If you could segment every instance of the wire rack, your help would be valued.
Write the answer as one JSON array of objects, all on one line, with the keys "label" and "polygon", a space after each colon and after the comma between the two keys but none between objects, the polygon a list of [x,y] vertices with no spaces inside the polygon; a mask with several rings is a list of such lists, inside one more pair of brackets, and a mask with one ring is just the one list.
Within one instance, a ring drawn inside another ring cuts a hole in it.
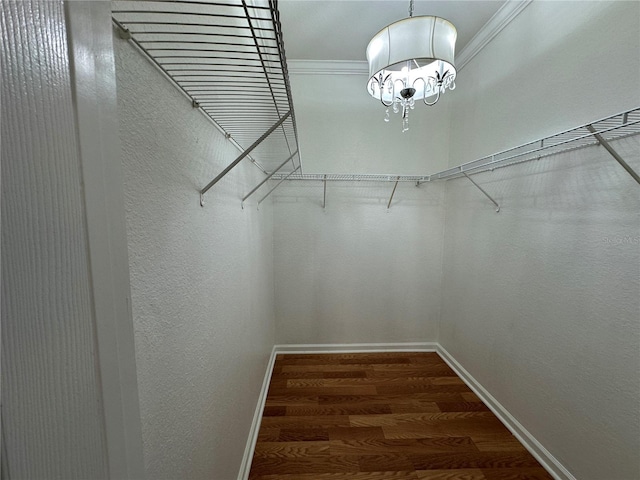
[{"label": "wire rack", "polygon": [[[420,176],[380,174],[379,175],[361,174],[303,174],[295,173],[289,176],[287,180],[341,181],[414,182],[418,184],[426,182],[451,179],[495,169],[506,167],[546,157],[560,153],[583,148],[600,144],[602,139],[607,142],[633,135],[640,133],[640,108],[635,108],[630,110],[593,122],[533,141],[444,170],[433,174]],[[286,175],[278,173],[272,176],[274,180],[282,179]]]},{"label": "wire rack", "polygon": [[640,133],[640,108],[636,108],[612,116],[515,147],[469,162],[445,170],[429,176],[431,181],[460,177],[464,172],[469,175],[495,169],[514,165],[570,151],[600,144],[599,136],[607,142]]},{"label": "wire rack", "polygon": [[122,37],[130,40],[190,98],[194,107],[201,109],[240,150],[244,151],[290,111],[289,116],[247,156],[266,173],[273,170],[285,159],[291,157],[290,165],[283,168],[283,173],[301,168],[298,152],[298,135],[287,69],[284,45],[276,0],[228,0],[224,2],[187,0],[118,0],[113,2],[112,11],[113,20],[121,32]]},{"label": "wire rack", "polygon": [[[403,175],[373,174],[301,174],[295,173],[287,178],[293,180],[332,181],[336,181],[355,182],[353,181],[365,182],[369,181],[372,182],[410,182],[415,183],[420,182],[429,181],[429,176]],[[281,174],[277,173],[271,177],[275,180],[284,178],[286,174]]]}]

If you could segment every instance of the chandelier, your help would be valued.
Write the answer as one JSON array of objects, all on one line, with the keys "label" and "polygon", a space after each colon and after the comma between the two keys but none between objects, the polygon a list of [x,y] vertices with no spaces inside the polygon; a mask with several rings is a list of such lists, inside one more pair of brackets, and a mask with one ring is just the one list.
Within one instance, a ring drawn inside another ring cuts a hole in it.
[{"label": "chandelier", "polygon": [[456,70],[454,66],[455,43],[457,35],[456,27],[447,20],[434,16],[413,16],[413,0],[410,0],[409,17],[389,25],[376,34],[368,44],[366,52],[369,68],[369,78],[367,89],[370,95],[381,102],[386,108],[384,120],[389,123],[389,107],[396,113],[402,112],[402,132],[409,130],[408,116],[409,110],[414,109],[416,101],[422,100],[425,105],[431,106],[435,104],[446,89],[455,90]]}]

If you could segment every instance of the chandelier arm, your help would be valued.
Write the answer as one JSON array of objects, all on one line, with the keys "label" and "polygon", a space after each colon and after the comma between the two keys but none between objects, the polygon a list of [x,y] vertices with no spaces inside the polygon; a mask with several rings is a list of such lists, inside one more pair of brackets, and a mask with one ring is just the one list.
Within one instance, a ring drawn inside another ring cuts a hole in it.
[{"label": "chandelier arm", "polygon": [[382,93],[381,92],[380,100],[383,105],[388,108],[388,107],[392,106],[394,102],[392,98],[392,100],[389,104],[385,103],[384,99],[383,101]]},{"label": "chandelier arm", "polygon": [[416,82],[421,81],[424,83],[425,92],[423,98],[423,103],[428,106],[432,106],[436,104],[439,100],[440,94],[441,93],[440,89],[442,82],[438,82],[437,79],[429,75],[427,78],[433,80],[435,86],[437,90],[436,99],[432,102],[427,102],[426,88],[427,90],[428,83],[423,77],[419,77],[414,80],[413,85],[415,89]]},{"label": "chandelier arm", "polygon": [[439,100],[440,96],[440,88],[437,89],[436,99],[432,102],[427,102],[426,97],[423,97],[423,103],[428,106],[432,106],[436,104]]},{"label": "chandelier arm", "polygon": [[376,79],[374,77],[369,83],[370,89],[370,93],[373,97],[375,95],[375,91],[373,87],[374,83],[373,81],[375,80],[376,83],[378,83]]},{"label": "chandelier arm", "polygon": [[[394,102],[395,92],[395,85],[392,92],[392,99],[389,104],[385,103],[383,98],[384,90],[384,86],[387,81],[391,76],[391,73],[387,74],[383,80],[381,72],[378,79],[374,75],[372,78],[378,85],[380,92],[380,100],[384,107],[388,107],[392,106]],[[374,91],[372,82],[370,82],[372,96]]]}]

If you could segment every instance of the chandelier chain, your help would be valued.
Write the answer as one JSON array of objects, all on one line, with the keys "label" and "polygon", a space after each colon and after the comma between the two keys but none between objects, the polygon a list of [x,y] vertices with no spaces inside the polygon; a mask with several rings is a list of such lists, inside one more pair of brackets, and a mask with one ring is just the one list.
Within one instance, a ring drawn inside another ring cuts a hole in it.
[{"label": "chandelier chain", "polygon": [[409,5],[409,17],[413,17],[414,4],[414,0],[410,0]]}]

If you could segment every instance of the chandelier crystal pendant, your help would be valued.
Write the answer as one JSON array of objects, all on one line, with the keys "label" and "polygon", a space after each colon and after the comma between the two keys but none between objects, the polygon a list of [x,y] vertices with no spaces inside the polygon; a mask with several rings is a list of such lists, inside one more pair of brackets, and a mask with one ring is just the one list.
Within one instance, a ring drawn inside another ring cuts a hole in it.
[{"label": "chandelier crystal pendant", "polygon": [[431,106],[435,104],[446,89],[455,90],[456,70],[454,64],[455,44],[457,36],[456,28],[447,20],[434,16],[413,16],[413,0],[410,0],[409,17],[389,25],[376,34],[369,43],[366,52],[369,68],[369,78],[367,89],[370,95],[381,102],[386,108],[384,120],[388,122],[390,118],[389,107],[396,113],[402,112],[403,133],[408,130],[408,111],[414,109],[416,101],[422,100],[425,105]]}]

